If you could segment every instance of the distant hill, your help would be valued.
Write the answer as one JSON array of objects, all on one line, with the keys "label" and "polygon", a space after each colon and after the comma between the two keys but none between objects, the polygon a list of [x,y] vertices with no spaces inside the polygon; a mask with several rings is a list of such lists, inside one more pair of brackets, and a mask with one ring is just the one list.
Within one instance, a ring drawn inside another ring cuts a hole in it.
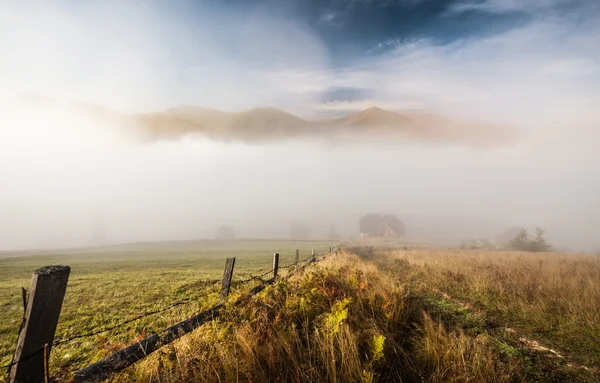
[{"label": "distant hill", "polygon": [[306,137],[324,137],[328,138],[389,140],[430,142],[431,143],[457,143],[481,146],[501,146],[516,142],[516,135],[512,129],[482,122],[468,122],[452,120],[435,114],[401,113],[374,107],[341,118],[317,121],[308,121],[281,110],[272,107],[256,108],[240,112],[227,112],[196,106],[184,105],[153,113],[125,114],[100,106],[78,102],[58,103],[46,96],[22,96],[17,101],[33,111],[41,109],[46,109],[60,104],[60,108],[71,110],[77,114],[92,117],[101,123],[108,124],[143,140],[177,140],[190,135],[199,135],[214,140],[252,142],[271,140],[282,140]]},{"label": "distant hill", "polygon": [[[168,114],[193,123],[199,126],[199,131],[201,130],[210,138],[229,141],[233,140],[250,141],[273,139],[278,139],[306,134],[312,123],[275,108],[256,108],[242,112],[230,113],[200,107],[182,106],[166,110]],[[200,127],[209,127],[202,130]]]},{"label": "distant hill", "polygon": [[331,122],[333,126],[344,128],[348,127],[368,130],[372,129],[397,131],[400,130],[415,128],[415,122],[409,118],[401,114],[385,110],[378,107],[371,107],[360,112],[332,121]]}]

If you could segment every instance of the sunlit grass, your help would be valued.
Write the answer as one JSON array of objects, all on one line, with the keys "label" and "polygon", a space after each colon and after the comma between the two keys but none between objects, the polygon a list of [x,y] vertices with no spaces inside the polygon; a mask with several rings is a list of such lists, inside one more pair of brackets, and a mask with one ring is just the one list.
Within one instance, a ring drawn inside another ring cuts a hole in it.
[{"label": "sunlit grass", "polygon": [[[130,344],[135,340],[187,318],[217,302],[219,285],[214,281],[221,280],[226,257],[236,257],[234,282],[271,268],[273,253],[280,252],[280,266],[294,262],[295,249],[299,249],[301,258],[309,257],[313,248],[322,253],[335,243],[316,241],[237,241],[232,242],[199,241],[187,242],[126,245],[102,248],[61,251],[14,257],[4,254],[0,261],[0,365],[8,364],[13,353],[23,312],[21,287],[29,288],[32,272],[39,267],[52,264],[71,265],[71,272],[56,334],[55,340],[65,339],[76,335],[110,327],[145,312],[157,310],[183,300],[192,300],[189,304],[175,307],[162,313],[139,320],[109,332],[59,345],[52,350],[51,373],[59,375],[78,369]],[[254,281],[241,285],[234,285],[233,292],[237,289],[247,289],[258,282]]]},{"label": "sunlit grass", "polygon": [[[491,251],[403,250],[384,248],[353,248],[311,265],[298,275],[279,281],[248,300],[236,301],[255,281],[236,286],[220,316],[112,377],[111,381],[187,382],[246,381],[344,382],[348,381],[517,382],[543,382],[552,381],[597,382],[600,376],[598,312],[600,260],[596,257],[555,254],[536,254]],[[52,353],[52,375],[67,379],[71,372],[120,349],[138,339],[188,317],[215,303],[225,257],[236,255],[237,280],[271,267],[273,251],[281,252],[283,267],[293,260],[295,248],[301,248],[301,259],[310,254],[310,248],[329,249],[326,243],[256,242],[231,244],[204,244],[204,249],[186,251],[180,243],[144,253],[138,249],[118,250],[113,260],[97,255],[83,259],[62,254],[53,259],[74,266],[56,338],[105,327],[148,310],[160,308],[182,299],[194,302],[125,326],[114,331],[58,346]],[[12,313],[2,311],[3,329],[14,329],[10,343],[3,333],[5,361],[12,350],[22,311],[18,286],[29,279],[19,276],[18,266],[48,260],[32,259],[10,259],[2,265],[2,276],[18,275],[0,284],[3,300]],[[522,340],[523,336],[560,351],[562,359],[527,346]]]},{"label": "sunlit grass", "polygon": [[508,252],[454,251],[392,251],[390,259],[401,262],[400,269],[410,268],[412,272],[419,275],[415,282],[415,287],[433,296],[441,292],[463,301],[486,313],[487,321],[520,329],[520,333],[541,341],[548,346],[560,349],[572,359],[580,363],[600,366],[600,257],[594,256],[545,253],[540,254]]}]

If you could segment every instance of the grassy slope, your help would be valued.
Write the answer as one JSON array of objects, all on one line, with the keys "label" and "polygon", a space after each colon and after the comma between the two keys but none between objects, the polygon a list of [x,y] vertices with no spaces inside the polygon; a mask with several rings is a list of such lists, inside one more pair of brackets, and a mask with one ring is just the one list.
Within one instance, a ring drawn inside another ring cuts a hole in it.
[{"label": "grassy slope", "polygon": [[[552,381],[595,382],[599,376],[523,346],[515,335],[504,331],[504,324],[495,323],[496,316],[465,307],[439,296],[433,276],[428,274],[426,264],[399,258],[406,253],[380,255],[376,253],[362,254],[363,259],[351,254],[341,255],[314,266],[300,277],[279,283],[248,303],[227,311],[220,319],[173,344],[116,377],[115,381],[236,381],[389,381],[476,382]],[[487,268],[482,260],[468,260],[469,252],[460,254],[475,270],[478,264]],[[436,257],[447,257],[451,264],[456,262],[451,253],[437,252]],[[531,325],[535,324],[535,308],[523,313],[523,319],[532,314]],[[489,253],[486,257],[497,257],[499,253]],[[445,275],[443,267],[433,269]]]},{"label": "grassy slope", "polygon": [[[114,331],[61,345],[52,350],[52,373],[60,375],[67,371],[73,371],[131,343],[135,339],[189,317],[216,302],[218,286],[210,281],[221,279],[226,257],[236,256],[235,281],[271,268],[273,252],[280,252],[280,266],[293,262],[295,249],[300,249],[301,258],[307,257],[313,248],[322,252],[334,243],[319,241],[238,241],[226,243],[213,241],[193,241],[186,242],[137,244],[85,249],[48,251],[17,255],[3,254],[0,260],[0,366],[9,363],[14,348],[23,311],[21,293],[21,287],[29,288],[32,271],[40,267],[51,264],[66,264],[72,268],[66,295],[55,339],[61,339],[111,326],[137,316],[143,312],[160,309],[181,300],[190,299],[196,301],[126,325]],[[248,289],[252,283],[242,286],[238,284],[237,289]],[[202,295],[212,292],[208,297]]]}]

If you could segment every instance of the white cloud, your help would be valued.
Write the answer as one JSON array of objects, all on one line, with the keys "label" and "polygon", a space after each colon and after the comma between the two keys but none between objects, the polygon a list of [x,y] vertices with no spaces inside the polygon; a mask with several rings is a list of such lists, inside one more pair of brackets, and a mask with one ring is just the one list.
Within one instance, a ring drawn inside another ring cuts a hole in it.
[{"label": "white cloud", "polygon": [[[598,137],[600,124],[600,52],[596,48],[600,42],[600,26],[583,18],[575,28],[569,19],[561,20],[552,17],[537,19],[528,25],[486,38],[471,38],[444,45],[437,45],[428,39],[400,45],[386,54],[367,58],[347,70],[322,73],[319,84],[332,87],[341,86],[373,89],[374,97],[368,102],[381,105],[420,105],[427,109],[464,118],[474,118],[515,125],[526,130],[534,139],[565,144],[565,135],[576,142],[590,142],[590,137]],[[324,105],[323,108],[354,107],[358,109],[365,105],[359,103]]]},{"label": "white cloud", "polygon": [[243,13],[220,13],[207,7],[192,21],[171,18],[152,3],[142,2],[87,2],[76,7],[58,3],[0,3],[0,79],[3,93],[38,93],[93,102],[129,111],[158,109],[185,102],[229,109],[272,103],[280,92],[286,93],[285,84],[266,83],[270,74],[293,69],[303,71],[324,70],[328,55],[322,44],[308,28],[297,20],[260,9]]}]

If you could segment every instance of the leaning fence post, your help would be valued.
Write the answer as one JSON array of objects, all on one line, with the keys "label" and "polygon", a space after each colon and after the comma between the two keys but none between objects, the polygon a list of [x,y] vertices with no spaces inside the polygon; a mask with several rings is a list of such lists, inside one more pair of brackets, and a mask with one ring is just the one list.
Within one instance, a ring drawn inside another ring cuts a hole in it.
[{"label": "leaning fence post", "polygon": [[279,253],[274,253],[273,260],[273,278],[275,279],[277,277],[279,265]]},{"label": "leaning fence post", "polygon": [[33,274],[23,323],[19,335],[15,352],[9,372],[9,382],[44,382],[46,377],[45,366],[49,357],[67,285],[70,270],[69,266],[46,266],[36,270]]},{"label": "leaning fence post", "polygon": [[296,249],[295,254],[295,263],[294,261],[295,267],[295,272],[297,272],[299,267],[299,262],[300,254],[299,249]]},{"label": "leaning fence post", "polygon": [[231,258],[227,258],[223,276],[221,292],[220,299],[225,300],[229,294],[234,267],[235,261],[235,257]]}]

